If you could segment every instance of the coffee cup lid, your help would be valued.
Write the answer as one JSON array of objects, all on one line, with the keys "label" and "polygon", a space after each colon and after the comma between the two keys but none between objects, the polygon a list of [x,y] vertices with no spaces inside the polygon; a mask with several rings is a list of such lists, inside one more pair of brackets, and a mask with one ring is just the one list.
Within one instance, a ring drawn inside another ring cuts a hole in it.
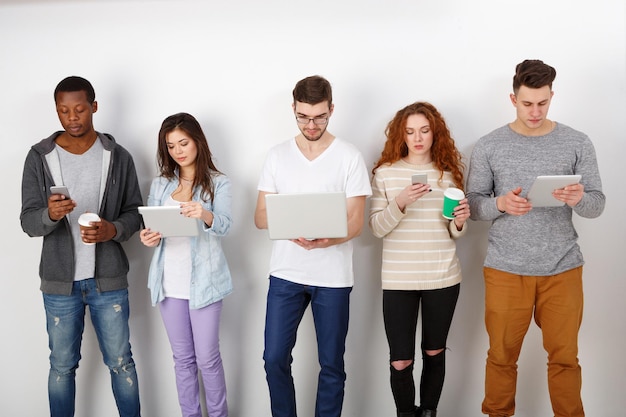
[{"label": "coffee cup lid", "polygon": [[100,217],[95,213],[88,212],[81,214],[81,215],[78,220],[78,223],[84,226],[89,226],[90,222],[96,221],[100,221]]}]

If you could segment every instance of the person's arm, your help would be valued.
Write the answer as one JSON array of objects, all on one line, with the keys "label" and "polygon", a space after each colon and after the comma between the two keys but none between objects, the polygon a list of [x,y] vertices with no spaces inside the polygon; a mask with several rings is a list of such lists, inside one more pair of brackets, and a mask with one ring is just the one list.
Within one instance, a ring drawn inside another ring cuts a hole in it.
[{"label": "person's arm", "polygon": [[531,203],[525,198],[518,196],[522,191],[522,187],[518,187],[515,189],[510,191],[503,195],[496,197],[496,206],[499,212],[518,216],[526,214],[532,209]]},{"label": "person's arm", "polygon": [[362,230],[365,213],[366,196],[356,196],[347,199],[348,230],[348,235],[344,238],[339,238],[329,239],[332,246],[333,245],[341,244],[348,241],[360,235]]},{"label": "person's arm", "polygon": [[370,203],[369,225],[374,236],[378,238],[382,238],[392,231],[400,222],[406,213],[398,205],[394,199],[391,203],[388,200],[387,193],[384,180],[376,172],[372,182],[372,195]]},{"label": "person's arm", "polygon": [[22,205],[20,215],[20,222],[23,230],[28,236],[33,237],[45,236],[53,232],[60,224],[63,217],[61,214],[71,211],[75,206],[74,200],[63,200],[60,195],[47,195],[48,185],[45,180],[41,163],[41,156],[31,149],[28,154],[25,161],[23,170],[21,191]]},{"label": "person's arm", "polygon": [[397,195],[390,202],[387,193],[384,180],[377,172],[372,182],[372,194],[369,219],[369,225],[375,237],[381,238],[385,236],[395,229],[406,215],[406,207],[430,192],[430,186],[427,184],[414,184],[407,186]]},{"label": "person's arm", "polygon": [[467,220],[470,216],[470,208],[466,198],[461,200],[459,205],[454,209],[454,219],[450,221],[449,228],[451,238],[455,239],[465,234],[467,229]]},{"label": "person's arm", "polygon": [[232,224],[231,205],[232,200],[231,187],[231,181],[224,175],[220,175],[214,178],[214,194],[212,202],[195,201],[181,203],[181,214],[187,217],[199,219],[204,223],[203,230],[218,236],[225,236],[228,232]]},{"label": "person's arm", "polygon": [[134,233],[140,230],[142,224],[142,220],[137,208],[143,204],[143,202],[134,163],[131,155],[124,149],[120,147],[117,164],[124,163],[124,166],[117,180],[117,195],[110,197],[116,199],[122,203],[117,213],[117,218],[111,219],[103,219],[110,221],[111,227],[115,229],[115,234],[108,240],[114,240],[118,242],[123,242],[129,240]]},{"label": "person's arm", "polygon": [[606,198],[602,190],[602,185],[594,147],[590,139],[586,137],[579,151],[577,151],[577,160],[574,173],[582,175],[580,184],[569,186],[555,193],[555,197],[563,201],[571,207],[575,213],[584,218],[597,218],[603,211],[605,206]]},{"label": "person's arm", "polygon": [[[471,211],[470,218],[474,220],[482,220],[491,221],[503,215],[507,209],[503,204],[507,201],[503,199],[498,200],[498,196],[494,196],[494,175],[491,168],[487,154],[487,150],[480,140],[473,150],[471,155],[469,168],[467,177],[466,194]],[[516,197],[511,194],[511,198]]]},{"label": "person's arm", "polygon": [[209,232],[222,237],[228,233],[233,223],[232,216],[232,201],[231,182],[229,178],[224,175],[220,175],[214,179],[215,185],[213,207],[212,211],[204,210],[204,214],[203,219],[205,223],[209,228]]},{"label": "person's arm", "polygon": [[255,211],[254,218],[255,226],[259,229],[267,229],[268,225],[267,224],[267,213],[266,208],[265,195],[270,193],[262,191],[259,191]]},{"label": "person's arm", "polygon": [[[167,185],[164,177],[159,176],[152,180],[147,200],[147,206],[162,206],[161,197]],[[159,231],[154,231],[148,228],[143,228],[139,233],[140,240],[146,247],[156,247],[162,242],[163,238]]]}]

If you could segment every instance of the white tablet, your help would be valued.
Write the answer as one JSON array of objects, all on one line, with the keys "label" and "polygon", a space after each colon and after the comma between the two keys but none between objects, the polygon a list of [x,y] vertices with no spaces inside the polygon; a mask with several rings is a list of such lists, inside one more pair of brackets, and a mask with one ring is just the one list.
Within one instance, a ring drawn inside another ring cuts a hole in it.
[{"label": "white tablet", "polygon": [[348,232],[347,221],[347,209],[345,192],[329,192],[325,193],[266,194],[265,198],[269,238],[273,240],[304,238],[308,239],[329,238],[339,238],[346,237]]},{"label": "white tablet", "polygon": [[198,235],[198,219],[185,217],[180,213],[182,209],[178,206],[140,206],[138,209],[143,218],[145,227],[155,231],[160,232],[163,237],[170,237],[193,236]]},{"label": "white tablet", "polygon": [[537,176],[526,197],[533,206],[534,207],[555,207],[562,206],[565,204],[552,196],[554,190],[563,188],[568,185],[577,184],[580,180],[582,175],[555,175],[551,176]]}]

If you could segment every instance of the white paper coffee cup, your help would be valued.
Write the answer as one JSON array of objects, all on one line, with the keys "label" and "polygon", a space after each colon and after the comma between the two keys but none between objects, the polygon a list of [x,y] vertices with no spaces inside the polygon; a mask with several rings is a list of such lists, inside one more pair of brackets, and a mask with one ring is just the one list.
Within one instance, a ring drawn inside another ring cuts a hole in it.
[{"label": "white paper coffee cup", "polygon": [[[95,213],[88,212],[82,214],[78,219],[78,223],[82,232],[82,230],[94,229],[95,227],[90,224],[90,222],[95,222],[101,220],[99,216]],[[83,240],[83,244],[88,245],[94,245],[96,242],[84,242]]]}]

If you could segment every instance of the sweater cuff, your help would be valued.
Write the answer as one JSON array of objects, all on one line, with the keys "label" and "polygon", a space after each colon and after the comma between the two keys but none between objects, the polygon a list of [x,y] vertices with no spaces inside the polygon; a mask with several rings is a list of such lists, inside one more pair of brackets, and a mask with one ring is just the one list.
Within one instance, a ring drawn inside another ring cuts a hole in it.
[{"label": "sweater cuff", "polygon": [[55,221],[49,218],[48,210],[47,208],[42,210],[41,220],[42,220],[43,225],[49,227],[57,225],[60,220],[59,221]]},{"label": "sweater cuff", "polygon": [[390,204],[389,205],[389,209],[390,213],[394,219],[396,219],[400,220],[406,216],[406,213],[408,209],[408,205],[406,208],[405,206],[405,212],[402,212],[398,206],[398,204],[394,198]]},{"label": "sweater cuff", "polygon": [[463,225],[461,230],[458,230],[456,224],[455,226],[454,220],[450,220],[449,223],[449,228],[450,236],[454,239],[458,238],[462,236],[466,233],[467,229],[467,221],[465,221]]}]

